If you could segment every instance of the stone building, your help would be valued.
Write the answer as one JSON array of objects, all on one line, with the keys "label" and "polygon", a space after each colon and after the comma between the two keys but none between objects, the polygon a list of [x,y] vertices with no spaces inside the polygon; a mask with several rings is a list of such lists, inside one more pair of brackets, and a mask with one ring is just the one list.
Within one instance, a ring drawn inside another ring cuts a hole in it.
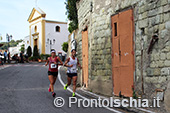
[{"label": "stone building", "polygon": [[[83,70],[79,73],[80,77],[79,82],[93,92],[111,96],[120,96],[122,95],[126,97],[134,96],[132,91],[133,87],[137,96],[141,96],[147,98],[152,98],[160,94],[166,95],[167,85],[170,79],[170,0],[101,0],[80,0],[77,2],[78,16],[79,28],[77,36],[77,47],[78,57],[83,66]],[[164,109],[164,102],[162,102],[162,105]]]}]

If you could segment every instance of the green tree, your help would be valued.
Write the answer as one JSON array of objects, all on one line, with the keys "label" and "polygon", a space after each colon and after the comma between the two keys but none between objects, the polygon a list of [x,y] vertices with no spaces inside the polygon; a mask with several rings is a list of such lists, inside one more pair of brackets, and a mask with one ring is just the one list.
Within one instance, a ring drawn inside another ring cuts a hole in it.
[{"label": "green tree", "polygon": [[34,46],[33,55],[35,57],[39,57],[39,53],[38,50],[37,45]]},{"label": "green tree", "polygon": [[71,33],[78,28],[78,18],[77,11],[76,2],[80,0],[66,0],[65,5],[66,3],[66,8],[67,12],[66,13],[68,18],[71,22],[70,21],[69,28],[68,29],[70,33]]},{"label": "green tree", "polygon": [[21,45],[21,47],[20,51],[24,53],[25,51],[25,45],[23,45],[25,44]]},{"label": "green tree", "polygon": [[[11,40],[9,43],[10,47],[13,47],[18,46],[16,45],[24,40],[20,40],[14,41],[16,40]],[[9,49],[8,48],[8,42],[2,42],[3,46],[1,47],[0,48],[0,49],[5,50]]]},{"label": "green tree", "polygon": [[33,59],[37,61],[40,57],[38,50],[37,45],[34,46],[33,55]]},{"label": "green tree", "polygon": [[28,57],[31,57],[32,55],[32,48],[29,46],[28,45],[27,51]]},{"label": "green tree", "polygon": [[68,42],[64,42],[62,45],[62,50],[66,52],[68,51]]}]

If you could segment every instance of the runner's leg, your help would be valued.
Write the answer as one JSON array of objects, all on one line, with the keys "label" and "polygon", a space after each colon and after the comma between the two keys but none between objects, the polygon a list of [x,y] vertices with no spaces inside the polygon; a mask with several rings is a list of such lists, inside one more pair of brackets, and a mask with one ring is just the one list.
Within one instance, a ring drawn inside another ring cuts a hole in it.
[{"label": "runner's leg", "polygon": [[47,76],[49,77],[50,84],[51,90],[51,92],[54,92],[54,84],[56,80],[56,79],[57,78],[52,75]]},{"label": "runner's leg", "polygon": [[68,82],[67,85],[68,86],[72,85],[71,84],[72,77],[71,79],[71,77],[67,77]]},{"label": "runner's leg", "polygon": [[69,85],[70,87],[71,81],[72,78],[68,76],[67,79],[67,83],[64,87],[64,90],[66,90]]},{"label": "runner's leg", "polygon": [[75,94],[76,88],[77,76],[73,76],[73,91]]}]

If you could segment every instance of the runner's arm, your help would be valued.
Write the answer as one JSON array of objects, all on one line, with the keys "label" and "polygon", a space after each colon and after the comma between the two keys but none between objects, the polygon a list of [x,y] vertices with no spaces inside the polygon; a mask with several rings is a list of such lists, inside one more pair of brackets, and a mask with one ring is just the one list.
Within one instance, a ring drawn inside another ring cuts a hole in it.
[{"label": "runner's arm", "polygon": [[57,65],[63,65],[63,63],[60,58],[61,57],[57,57],[57,58],[60,63]]},{"label": "runner's arm", "polygon": [[77,64],[80,68],[81,69],[82,69],[81,64],[80,65],[79,61],[77,57]]},{"label": "runner's arm", "polygon": [[49,56],[46,62],[45,66],[47,66],[49,62]]},{"label": "runner's arm", "polygon": [[65,61],[64,66],[68,67],[72,67],[74,65],[67,65],[67,64],[70,60],[70,58],[69,58]]}]

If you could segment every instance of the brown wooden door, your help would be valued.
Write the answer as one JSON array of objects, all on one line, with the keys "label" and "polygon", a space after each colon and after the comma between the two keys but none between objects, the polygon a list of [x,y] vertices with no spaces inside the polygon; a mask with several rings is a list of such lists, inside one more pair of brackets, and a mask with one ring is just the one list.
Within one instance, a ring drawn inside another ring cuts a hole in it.
[{"label": "brown wooden door", "polygon": [[112,76],[113,80],[113,84],[114,94],[118,96],[119,96],[119,94],[129,97],[132,96],[132,88],[134,76],[133,74],[134,70],[134,64],[133,39],[133,10],[130,9],[130,10],[125,11],[118,14],[114,16],[112,16],[112,49],[113,47],[112,54],[113,54],[112,63],[113,64],[112,69],[113,74]]},{"label": "brown wooden door", "polygon": [[88,31],[86,30],[84,31],[82,31],[82,59],[83,63],[82,61],[82,66],[83,70],[82,68],[83,72],[83,82],[85,87],[88,87]]}]

